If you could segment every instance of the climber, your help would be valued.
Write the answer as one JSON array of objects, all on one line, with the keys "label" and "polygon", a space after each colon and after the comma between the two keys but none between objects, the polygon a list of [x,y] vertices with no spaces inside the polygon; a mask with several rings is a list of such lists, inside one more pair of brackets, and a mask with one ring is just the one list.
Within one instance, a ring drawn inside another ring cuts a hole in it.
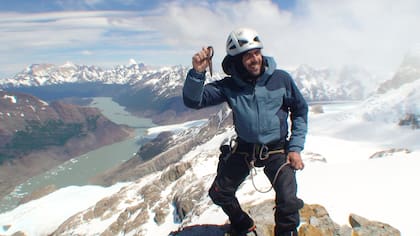
[{"label": "climber", "polygon": [[[303,150],[307,131],[307,121],[308,105],[290,75],[283,70],[277,69],[274,59],[262,54],[263,45],[256,31],[248,28],[239,28],[229,34],[226,44],[227,55],[223,58],[222,67],[227,75],[224,79],[205,84],[206,70],[210,63],[214,48],[204,47],[192,57],[192,69],[188,72],[183,89],[183,96],[184,104],[191,108],[198,109],[227,102],[232,111],[235,130],[237,137],[234,145],[221,153],[218,166],[217,175],[209,191],[209,195],[215,204],[219,205],[228,216],[231,224],[231,235],[245,235],[249,232],[255,232],[255,225],[253,220],[241,207],[235,195],[239,186],[249,174],[252,167],[264,167],[264,172],[270,181],[276,193],[275,200],[275,236],[297,235],[297,228],[299,224],[299,209],[303,207],[303,201],[297,197],[296,170],[302,170],[304,166],[300,152]],[[291,127],[289,136],[288,118],[290,115]]]}]

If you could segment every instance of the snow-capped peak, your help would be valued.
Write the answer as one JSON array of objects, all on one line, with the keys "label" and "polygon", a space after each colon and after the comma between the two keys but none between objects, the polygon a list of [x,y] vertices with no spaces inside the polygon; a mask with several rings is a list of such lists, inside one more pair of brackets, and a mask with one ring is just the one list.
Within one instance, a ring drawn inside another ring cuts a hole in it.
[{"label": "snow-capped peak", "polygon": [[129,61],[128,66],[137,65],[138,64],[135,59],[132,59],[132,57]]},{"label": "snow-capped peak", "polygon": [[61,67],[65,67],[76,68],[78,67],[73,63],[69,61],[65,62]]}]

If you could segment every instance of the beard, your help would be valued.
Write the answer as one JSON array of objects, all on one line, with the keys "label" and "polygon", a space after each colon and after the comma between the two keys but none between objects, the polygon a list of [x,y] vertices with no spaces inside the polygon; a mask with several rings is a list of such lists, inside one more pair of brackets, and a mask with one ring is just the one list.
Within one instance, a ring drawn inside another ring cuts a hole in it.
[{"label": "beard", "polygon": [[261,73],[262,63],[258,62],[252,64],[247,67],[246,68],[249,74],[253,76],[257,76],[257,77],[261,75]]}]

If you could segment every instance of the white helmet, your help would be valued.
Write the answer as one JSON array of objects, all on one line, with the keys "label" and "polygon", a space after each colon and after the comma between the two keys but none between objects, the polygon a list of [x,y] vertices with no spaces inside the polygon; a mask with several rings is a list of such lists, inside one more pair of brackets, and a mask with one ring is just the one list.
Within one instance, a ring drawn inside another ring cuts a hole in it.
[{"label": "white helmet", "polygon": [[226,50],[227,54],[231,56],[235,56],[241,53],[249,50],[258,48],[262,49],[264,47],[263,46],[260,40],[257,32],[251,29],[247,28],[240,28],[233,31],[232,31],[228,37],[226,45]]}]

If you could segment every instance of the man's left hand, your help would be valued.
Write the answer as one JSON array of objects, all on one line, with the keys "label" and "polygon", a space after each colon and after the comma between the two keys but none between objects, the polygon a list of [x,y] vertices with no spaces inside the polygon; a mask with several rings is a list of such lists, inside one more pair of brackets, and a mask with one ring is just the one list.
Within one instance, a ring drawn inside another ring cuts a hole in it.
[{"label": "man's left hand", "polygon": [[287,160],[290,164],[295,170],[303,170],[304,166],[304,164],[302,160],[301,156],[299,152],[289,152],[287,156]]}]

